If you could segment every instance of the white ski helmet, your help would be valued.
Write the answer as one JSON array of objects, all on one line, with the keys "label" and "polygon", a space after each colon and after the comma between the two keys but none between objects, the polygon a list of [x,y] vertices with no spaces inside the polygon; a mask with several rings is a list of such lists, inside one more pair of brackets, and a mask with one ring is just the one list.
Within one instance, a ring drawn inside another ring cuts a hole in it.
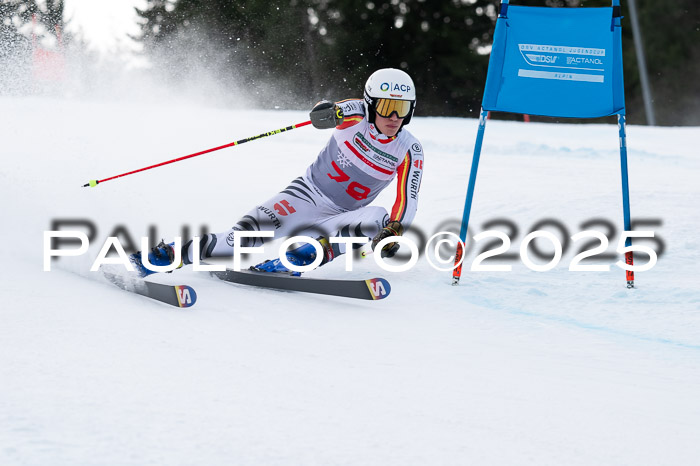
[{"label": "white ski helmet", "polygon": [[377,112],[380,116],[389,117],[395,112],[399,118],[404,118],[402,127],[410,122],[415,108],[416,99],[415,86],[410,76],[402,70],[391,68],[376,70],[368,79],[365,85],[364,92],[365,108],[369,123],[374,123]]}]

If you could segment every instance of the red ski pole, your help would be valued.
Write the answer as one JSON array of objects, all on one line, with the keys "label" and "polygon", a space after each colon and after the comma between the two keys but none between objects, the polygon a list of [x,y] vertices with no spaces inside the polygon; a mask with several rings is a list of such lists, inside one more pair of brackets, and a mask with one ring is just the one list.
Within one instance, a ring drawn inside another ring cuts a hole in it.
[{"label": "red ski pole", "polygon": [[307,121],[271,131],[255,136],[250,137],[231,143],[181,157],[153,165],[128,172],[99,180],[91,180],[87,183],[82,186],[84,187],[94,187],[101,183],[118,178],[177,162],[215,151],[234,146],[265,137],[277,134],[311,124],[311,121]]}]

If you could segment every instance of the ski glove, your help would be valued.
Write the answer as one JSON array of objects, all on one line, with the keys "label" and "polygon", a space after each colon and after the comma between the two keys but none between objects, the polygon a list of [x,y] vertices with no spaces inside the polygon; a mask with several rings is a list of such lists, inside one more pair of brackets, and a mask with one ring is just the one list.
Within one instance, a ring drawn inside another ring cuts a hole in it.
[{"label": "ski glove", "polygon": [[[391,221],[373,238],[371,247],[374,252],[377,244],[383,239],[394,236],[399,236],[403,234],[403,226],[397,221]],[[398,242],[389,242],[381,249],[381,257],[385,258],[385,257],[389,258],[394,256],[398,250],[400,246]]]},{"label": "ski glove", "polygon": [[325,129],[334,128],[343,123],[344,117],[343,113],[339,106],[327,100],[322,100],[315,105],[310,113],[310,118],[313,126],[319,129]]}]

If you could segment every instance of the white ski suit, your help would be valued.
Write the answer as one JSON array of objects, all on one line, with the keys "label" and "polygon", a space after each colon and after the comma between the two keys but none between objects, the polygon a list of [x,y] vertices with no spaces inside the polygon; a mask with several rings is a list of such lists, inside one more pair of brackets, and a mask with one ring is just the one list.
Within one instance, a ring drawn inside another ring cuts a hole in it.
[{"label": "white ski suit", "polygon": [[[232,256],[234,231],[252,231],[273,230],[276,238],[303,235],[315,238],[319,236],[365,236],[371,239],[390,221],[397,220],[407,229],[415,217],[423,169],[423,150],[418,140],[403,127],[393,138],[387,138],[368,122],[361,98],[338,102],[345,116],[343,123],[335,128],[331,137],[314,162],[303,175],[295,179],[281,192],[253,208],[228,231],[208,235],[200,239],[200,259],[215,256]],[[390,213],[381,206],[367,206],[398,176],[396,199]],[[241,246],[258,246],[264,243],[265,238],[242,238]],[[186,264],[192,262],[192,248],[189,242],[183,246],[183,259]],[[345,253],[344,244],[333,244],[333,257]]]}]

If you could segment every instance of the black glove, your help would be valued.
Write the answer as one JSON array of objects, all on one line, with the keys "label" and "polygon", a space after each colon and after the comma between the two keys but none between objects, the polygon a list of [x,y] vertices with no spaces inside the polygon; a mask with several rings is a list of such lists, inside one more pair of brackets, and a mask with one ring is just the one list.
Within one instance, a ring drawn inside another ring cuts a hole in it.
[{"label": "black glove", "polygon": [[343,113],[339,106],[327,100],[322,100],[315,105],[310,113],[310,118],[313,126],[319,129],[325,129],[334,128],[343,123],[344,117]]},{"label": "black glove", "polygon": [[[374,251],[377,244],[382,240],[388,237],[402,235],[403,231],[403,226],[397,221],[391,221],[372,239],[372,250]],[[381,257],[385,257],[389,258],[394,256],[401,245],[397,242],[389,242],[381,249]]]}]

